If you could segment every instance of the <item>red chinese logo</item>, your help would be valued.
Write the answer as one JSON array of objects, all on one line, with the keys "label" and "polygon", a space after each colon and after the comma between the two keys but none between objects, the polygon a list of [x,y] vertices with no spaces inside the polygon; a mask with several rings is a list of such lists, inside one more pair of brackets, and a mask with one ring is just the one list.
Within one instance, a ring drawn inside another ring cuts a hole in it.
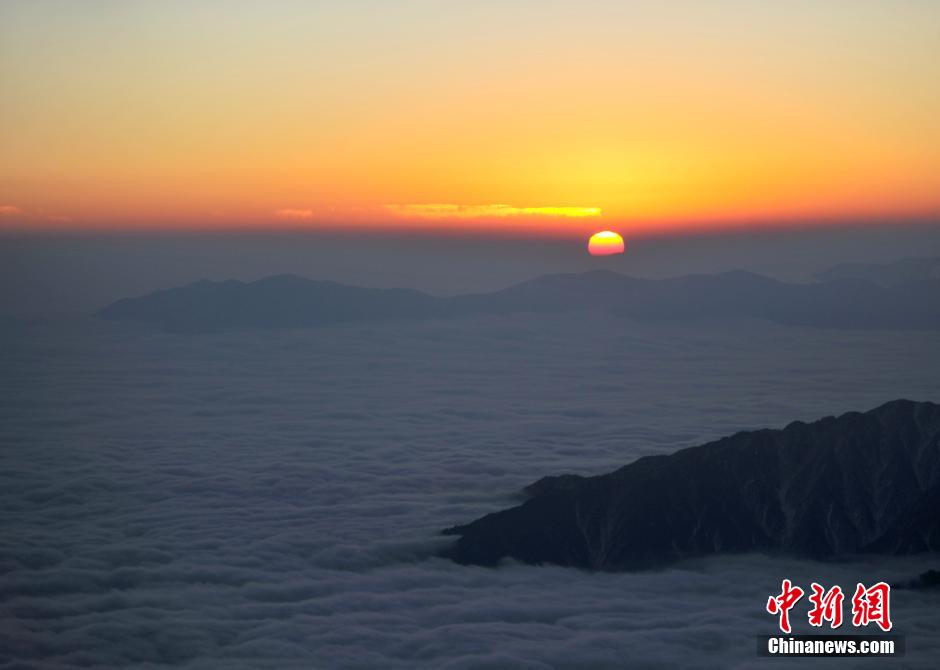
[{"label": "red chinese logo", "polygon": [[867,589],[859,582],[852,600],[853,626],[865,626],[871,623],[875,623],[884,631],[890,631],[893,625],[890,619],[890,586],[884,582],[880,582]]},{"label": "red chinese logo", "polygon": [[[852,609],[852,626],[861,627],[874,623],[887,633],[893,626],[890,616],[890,586],[884,582],[880,582],[868,588],[859,582],[851,601]],[[845,596],[840,586],[834,586],[827,590],[820,584],[813,582],[808,600],[813,605],[808,614],[808,621],[811,626],[820,627],[828,620],[832,629],[838,629],[843,623],[843,604]],[[788,579],[782,579],[780,595],[768,597],[766,608],[768,613],[778,616],[778,625],[781,631],[788,634],[792,631],[790,620],[790,610],[798,603],[805,593],[803,589],[795,585]]]},{"label": "red chinese logo", "polygon": [[823,621],[829,621],[831,628],[835,629],[841,627],[843,620],[842,608],[844,595],[840,586],[833,586],[828,592],[820,585],[814,582],[810,585],[813,592],[809,597],[809,601],[814,605],[808,616],[810,625],[817,627],[822,626]]},{"label": "red chinese logo", "polygon": [[779,626],[782,631],[786,633],[791,633],[791,628],[789,618],[789,610],[801,599],[804,594],[804,590],[797,586],[792,586],[791,580],[783,579],[781,585],[781,592],[779,596],[769,598],[767,604],[766,609],[769,614],[779,614]]}]

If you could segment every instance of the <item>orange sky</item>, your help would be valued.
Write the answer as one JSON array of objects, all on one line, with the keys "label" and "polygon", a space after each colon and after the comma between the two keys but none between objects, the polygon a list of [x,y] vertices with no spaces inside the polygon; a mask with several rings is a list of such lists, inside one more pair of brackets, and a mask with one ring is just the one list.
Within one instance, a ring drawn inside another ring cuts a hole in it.
[{"label": "orange sky", "polygon": [[795,220],[926,218],[940,213],[940,3],[923,1],[667,2],[412,2],[188,1],[146,2],[15,0],[0,4],[0,229],[280,226],[529,230],[553,235],[614,228],[623,232]]}]

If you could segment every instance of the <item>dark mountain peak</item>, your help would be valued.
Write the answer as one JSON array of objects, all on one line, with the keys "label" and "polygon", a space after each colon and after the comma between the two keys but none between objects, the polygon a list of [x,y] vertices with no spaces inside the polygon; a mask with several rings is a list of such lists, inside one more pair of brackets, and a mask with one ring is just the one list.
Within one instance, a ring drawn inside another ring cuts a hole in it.
[{"label": "dark mountain peak", "polygon": [[852,412],[807,423],[794,421],[783,429],[747,431],[669,455],[643,457],[609,474],[592,477],[547,477],[525,489],[530,499],[521,505],[445,531],[460,538],[446,554],[459,562],[493,565],[506,556],[528,563],[551,563],[606,570],[647,568],[683,558],[722,552],[777,552],[822,558],[863,551],[902,553],[940,549],[940,420],[940,404],[896,400],[866,412]]},{"label": "dark mountain peak", "polygon": [[572,490],[582,483],[586,479],[582,476],[570,474],[553,476],[547,476],[525,487],[522,493],[527,498],[531,498],[546,495],[555,492]]}]

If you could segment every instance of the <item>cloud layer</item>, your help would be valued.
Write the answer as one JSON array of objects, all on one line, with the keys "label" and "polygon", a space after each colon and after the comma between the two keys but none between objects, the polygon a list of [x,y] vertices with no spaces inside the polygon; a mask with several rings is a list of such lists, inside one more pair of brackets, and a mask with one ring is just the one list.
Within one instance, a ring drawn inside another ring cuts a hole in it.
[{"label": "cloud layer", "polygon": [[473,205],[463,204],[433,203],[431,204],[394,204],[384,206],[387,211],[399,217],[441,220],[452,219],[478,219],[516,217],[539,217],[574,218],[597,217],[603,213],[599,207],[567,206],[548,206],[518,207],[505,204],[481,204]]},{"label": "cloud layer", "polygon": [[[598,315],[497,317],[396,325],[339,327],[281,333],[186,336],[145,333],[106,323],[7,323],[1,331],[0,504],[5,511],[0,561],[0,668],[106,666],[230,668],[668,668],[694,661],[704,667],[760,667],[752,636],[774,630],[762,607],[782,578],[833,583],[906,577],[936,565],[938,556],[825,565],[756,556],[723,557],[641,574],[600,575],[547,567],[466,568],[431,557],[441,528],[504,507],[518,488],[547,473],[600,473],[645,454],[668,452],[732,432],[869,407],[895,397],[940,398],[936,337],[914,333],[837,333],[746,322],[656,327]],[[930,667],[940,653],[935,594],[897,591],[893,610],[898,632],[907,635],[910,667]]]}]

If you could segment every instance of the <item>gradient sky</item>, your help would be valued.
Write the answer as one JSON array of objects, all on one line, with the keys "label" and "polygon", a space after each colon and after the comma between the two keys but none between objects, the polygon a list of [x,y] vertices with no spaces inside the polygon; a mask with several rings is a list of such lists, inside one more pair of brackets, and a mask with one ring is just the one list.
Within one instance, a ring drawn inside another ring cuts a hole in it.
[{"label": "gradient sky", "polygon": [[0,6],[0,228],[331,226],[533,229],[547,234],[614,227],[622,232],[716,224],[764,225],[767,221],[926,218],[940,214],[940,3],[930,0],[747,2],[488,2],[113,1],[5,1]]}]

